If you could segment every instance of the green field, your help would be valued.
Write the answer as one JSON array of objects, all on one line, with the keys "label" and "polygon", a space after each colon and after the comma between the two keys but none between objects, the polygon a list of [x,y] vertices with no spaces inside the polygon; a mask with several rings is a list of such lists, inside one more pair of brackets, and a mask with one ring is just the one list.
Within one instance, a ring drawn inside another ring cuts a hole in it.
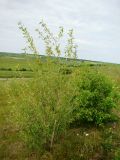
[{"label": "green field", "polygon": [[[11,53],[4,53],[0,52],[0,78],[21,78],[19,77],[29,78],[33,76],[33,73],[32,68],[34,68],[35,60],[35,59],[34,55],[19,54]],[[75,66],[78,67],[82,65],[80,64],[84,65],[84,64],[93,66],[96,65],[104,65],[102,66],[106,65],[104,63],[100,63],[99,61],[99,63],[90,61],[85,61],[77,60],[77,62],[74,61],[74,60],[67,59],[69,60],[67,60],[68,66],[70,66],[74,67],[74,62],[75,62]],[[62,64],[66,63],[66,59],[61,58],[61,62]],[[45,59],[44,55],[43,57],[42,55],[42,61],[46,60]]]},{"label": "green field", "polygon": [[[0,79],[1,77],[0,86],[0,160],[40,160],[38,159],[45,160],[103,160],[120,160],[120,121],[113,123],[108,123],[104,128],[100,128],[93,125],[81,125],[75,128],[69,128],[66,133],[62,135],[59,139],[54,145],[52,151],[47,151],[42,155],[38,152],[34,150],[29,149],[21,140],[20,134],[20,130],[17,126],[13,125],[9,118],[12,105],[14,105],[14,100],[10,103],[10,98],[8,94],[8,86],[16,81],[19,86],[25,83],[25,81],[31,81],[31,79],[25,79],[33,77],[34,73],[32,69],[34,65],[34,58],[31,56],[26,56],[22,54],[21,55],[15,54],[8,54],[0,53]],[[86,68],[90,68],[90,70],[96,70],[107,76],[120,88],[120,65],[112,64],[106,64],[98,63],[102,65],[98,65],[97,63],[89,62],[81,63],[81,62],[73,64],[73,62],[67,64],[67,67],[73,70],[78,69],[82,71],[86,69]],[[113,112],[117,114],[120,118],[120,105]],[[65,80],[69,79],[66,75]],[[8,78],[5,82],[4,78]],[[17,80],[10,78],[18,78]],[[15,96],[17,100],[17,95],[15,95]],[[32,95],[29,96],[32,98]],[[25,92],[27,93],[27,89]]]},{"label": "green field", "polygon": [[30,59],[30,56],[28,57],[23,54],[18,54],[4,53],[0,53],[0,78],[6,78],[21,77],[31,77],[32,75],[31,66],[33,62],[31,61],[33,61],[31,57]]}]

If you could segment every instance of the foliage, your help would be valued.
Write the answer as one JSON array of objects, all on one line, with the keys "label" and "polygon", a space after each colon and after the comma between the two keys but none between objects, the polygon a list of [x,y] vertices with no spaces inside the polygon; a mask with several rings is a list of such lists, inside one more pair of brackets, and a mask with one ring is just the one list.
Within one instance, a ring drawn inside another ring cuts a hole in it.
[{"label": "foliage", "polygon": [[[39,24],[42,29],[36,29],[40,37],[44,41],[45,45],[45,51],[49,59],[45,62],[42,62],[39,56],[39,52],[37,49],[33,39],[30,35],[26,28],[19,22],[19,26],[26,40],[28,47],[36,56],[36,63],[34,67],[34,73],[35,75],[33,79],[26,83],[21,81],[20,87],[16,82],[11,85],[13,86],[10,91],[10,95],[13,95],[15,101],[15,105],[13,109],[13,113],[11,115],[15,121],[18,127],[21,131],[22,139],[27,143],[30,148],[34,148],[40,150],[44,149],[49,150],[52,148],[54,141],[60,134],[64,132],[69,125],[71,119],[72,107],[71,109],[70,98],[72,93],[69,81],[70,81],[70,77],[66,81],[66,77],[59,73],[61,69],[61,66],[58,59],[50,59],[49,56],[55,56],[59,57],[61,54],[60,44],[60,40],[63,36],[63,29],[61,26],[56,38],[53,34],[52,34],[45,23],[42,20]],[[73,30],[70,35],[71,42],[68,44],[68,48],[72,48],[68,56],[74,54],[72,49],[74,46],[72,38],[73,34]],[[33,70],[32,66],[31,67]]]},{"label": "foliage", "polygon": [[112,109],[116,107],[117,105],[118,96],[116,90],[115,92],[115,87],[111,81],[100,73],[99,73],[95,71],[86,71],[88,72],[84,73],[80,76],[78,76],[76,82],[75,82],[77,87],[76,90],[77,90],[76,94],[73,98],[71,103],[74,103],[74,112],[73,110],[74,120],[76,121],[90,122],[96,124],[96,125],[100,125],[106,122],[115,120],[115,116],[112,113]]},{"label": "foliage", "polygon": [[65,56],[71,58],[75,58],[76,60],[77,56],[77,45],[74,43],[73,30],[72,28],[71,31],[70,29],[68,33],[69,39],[68,37],[67,45],[65,49]]},{"label": "foliage", "polygon": [[[34,30],[38,33],[38,37],[43,40],[45,48],[45,54],[48,56],[54,56],[59,57],[63,54],[66,58],[77,58],[77,46],[74,41],[73,33],[73,29],[68,30],[68,34],[67,43],[64,49],[63,50],[64,54],[62,53],[61,40],[64,36],[65,37],[64,33],[64,29],[63,27],[59,27],[59,31],[58,31],[57,35],[55,35],[51,32],[46,23],[42,20],[41,22],[40,20],[39,27]],[[27,47],[25,47],[25,51],[26,53],[28,48],[33,54],[37,55],[41,54],[40,53],[37,48],[34,41],[32,36],[30,34],[25,26],[20,22],[17,24],[19,25],[19,29],[22,31],[23,35],[24,38],[26,39]]]},{"label": "foliage", "polygon": [[72,69],[67,67],[63,67],[65,68],[60,68],[60,71],[59,72],[63,74],[71,74],[72,73]]},{"label": "foliage", "polygon": [[120,158],[120,149],[118,149],[120,148],[116,149],[115,154],[115,156],[114,160],[119,160]]},{"label": "foliage", "polygon": [[47,74],[40,71],[38,72],[36,77],[28,83],[21,81],[21,84],[15,83],[12,85],[12,89],[11,91],[16,103],[15,104],[12,115],[14,117],[15,121],[21,130],[22,135],[22,139],[30,146],[28,147],[40,149],[44,148],[48,149],[52,148],[53,143],[56,136],[60,135],[68,127],[71,116],[71,111],[69,98],[70,92],[69,80],[66,81],[64,77],[55,70],[53,68],[51,71],[49,67],[49,71]]}]

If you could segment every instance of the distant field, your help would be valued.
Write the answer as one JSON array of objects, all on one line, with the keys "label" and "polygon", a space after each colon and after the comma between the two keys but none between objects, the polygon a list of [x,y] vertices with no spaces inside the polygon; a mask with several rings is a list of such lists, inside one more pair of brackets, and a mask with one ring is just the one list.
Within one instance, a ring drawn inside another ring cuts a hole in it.
[{"label": "distant field", "polygon": [[5,53],[0,53],[0,78],[5,78],[20,77],[32,77],[32,73],[33,74],[31,67],[32,69],[33,62],[33,58],[29,56],[27,56],[23,54],[19,54]]},{"label": "distant field", "polygon": [[[22,53],[23,54],[8,53],[4,53],[0,52],[0,78],[14,78],[14,77],[18,78],[22,77],[27,78],[33,77],[33,71],[32,69],[34,68],[35,60],[34,62],[35,58],[34,55],[26,55]],[[102,71],[103,73],[107,71],[108,72],[110,72],[107,74],[110,74],[114,76],[116,76],[116,72],[118,72],[118,78],[119,76],[120,65],[114,64],[105,63],[92,61],[84,60],[79,60],[67,59],[67,62],[65,58],[60,58],[62,64],[65,63],[67,64],[67,66],[72,68],[84,66],[95,67]],[[41,56],[42,61],[45,61],[46,59],[46,57],[45,56]],[[53,59],[54,61],[54,58]]]},{"label": "distant field", "polygon": [[[33,76],[33,72],[32,69],[34,66],[34,61],[35,57],[32,55],[19,54],[11,53],[4,53],[0,52],[0,78],[10,78],[17,77],[15,78],[23,77],[28,78],[26,77],[31,77]],[[79,64],[83,64],[90,65],[91,67],[96,65],[101,66],[107,65],[105,63],[95,62],[90,61],[78,60],[76,61],[71,59],[67,59],[67,62],[68,66],[75,67],[79,67]],[[66,63],[66,59],[62,58],[61,59],[61,63]],[[42,61],[46,60],[45,59],[45,56],[42,56]],[[75,66],[74,63],[74,61],[75,62]]]}]

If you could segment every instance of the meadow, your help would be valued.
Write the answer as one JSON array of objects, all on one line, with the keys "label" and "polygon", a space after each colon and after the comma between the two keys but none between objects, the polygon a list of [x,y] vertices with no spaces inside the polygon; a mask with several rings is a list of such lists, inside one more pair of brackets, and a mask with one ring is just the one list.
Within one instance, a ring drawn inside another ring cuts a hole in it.
[{"label": "meadow", "polygon": [[[15,78],[24,77],[31,77],[32,75],[32,71],[30,67],[29,66],[31,62],[31,58],[32,59],[29,55],[26,59],[26,56],[23,54],[18,54],[16,57],[16,54],[10,53],[2,53],[1,51],[0,56],[0,78],[12,78],[17,77]],[[29,60],[29,65],[28,63]]]},{"label": "meadow", "polygon": [[[31,144],[30,137],[24,141],[24,135],[21,139],[21,134],[22,128],[17,126],[19,125],[14,122],[14,120],[19,122],[19,120],[15,118],[16,114],[20,113],[19,107],[21,107],[20,104],[25,105],[27,103],[33,107],[38,105],[38,101],[37,98],[42,98],[46,99],[45,100],[46,105],[50,105],[54,106],[55,99],[50,100],[50,95],[55,96],[53,92],[44,88],[45,98],[42,94],[42,97],[41,97],[39,91],[40,87],[37,91],[33,90],[39,88],[41,83],[45,87],[43,81],[48,79],[50,85],[47,86],[53,88],[60,87],[58,81],[61,80],[61,86],[73,73],[69,72],[72,68],[72,72],[77,72],[76,74],[89,70],[90,71],[96,70],[110,78],[119,89],[120,85],[120,65],[110,64],[97,65],[97,63],[91,66],[91,62],[83,63],[85,64],[79,62],[79,65],[74,63],[60,64],[60,69],[62,68],[61,72],[58,74],[62,74],[62,79],[54,74],[54,72],[57,72],[57,69],[52,69],[55,67],[48,67],[43,65],[42,70],[43,68],[44,73],[42,72],[43,80],[40,77],[39,73],[37,71],[37,77],[34,82],[30,79],[26,79],[22,76],[21,79],[12,78],[14,79],[1,80],[0,83],[0,138],[0,159],[21,159],[31,159],[52,160],[56,159],[75,160],[98,160],[102,159],[107,160],[120,160],[120,124],[119,120],[113,122],[109,122],[102,126],[97,126],[90,123],[80,122],[80,124],[76,124],[74,123],[66,129],[66,127],[62,124],[67,121],[62,121],[61,124],[63,127],[64,132],[60,130],[60,134],[56,137],[52,145],[52,149],[49,149],[49,141],[47,146],[42,145],[42,149],[38,142],[37,148],[31,148],[28,144]],[[3,68],[11,68],[13,71],[18,63],[18,59],[12,60],[5,57],[5,58],[0,59],[0,61],[4,62],[0,67]],[[21,68],[30,69],[23,60],[21,64],[20,59],[19,60],[19,64]],[[119,118],[120,115],[119,104],[113,111]],[[40,135],[43,136],[42,133],[37,135],[37,132],[36,135],[31,135],[37,140],[35,143],[38,141],[41,141]],[[60,97],[60,102],[62,105],[66,105],[64,97]],[[66,85],[65,94],[69,94],[66,96],[71,96],[70,92]],[[47,77],[43,75],[47,73],[48,69],[52,74]],[[15,110],[11,107],[15,105],[16,100],[17,100],[17,108]],[[8,77],[7,72],[13,72],[11,71],[5,71],[4,77]],[[52,78],[54,78],[57,84],[52,84]],[[33,117],[38,116],[37,113],[32,112]],[[14,87],[18,87],[19,90],[24,89],[24,92],[19,91]],[[33,131],[36,132],[35,126],[30,126],[33,127]],[[34,63],[34,60],[30,59],[30,63]],[[31,71],[30,77],[32,77],[33,71]],[[34,122],[38,119],[30,119]],[[60,111],[61,118],[63,118],[61,114],[64,114]],[[29,127],[29,123],[28,124],[26,120],[27,126],[25,127]],[[48,65],[52,64],[48,61]],[[50,116],[47,120],[51,120]],[[27,97],[30,97],[29,102]],[[38,85],[33,87],[31,85]],[[33,97],[35,93],[36,98]],[[7,90],[11,90],[12,87],[12,92]],[[29,112],[30,115],[25,115],[31,117]],[[59,92],[64,93],[59,90]],[[47,95],[48,91],[50,93]],[[24,95],[19,95],[22,93]],[[47,115],[51,113],[46,113]],[[64,118],[69,118],[68,116]],[[17,98],[18,95],[19,101]],[[40,151],[38,148],[39,145]],[[74,79],[74,75],[72,78]],[[29,87],[30,84],[31,89]],[[12,95],[8,95],[11,93]],[[50,102],[46,102],[47,100]],[[26,141],[28,141],[27,145]],[[30,109],[28,105],[29,110]]]}]

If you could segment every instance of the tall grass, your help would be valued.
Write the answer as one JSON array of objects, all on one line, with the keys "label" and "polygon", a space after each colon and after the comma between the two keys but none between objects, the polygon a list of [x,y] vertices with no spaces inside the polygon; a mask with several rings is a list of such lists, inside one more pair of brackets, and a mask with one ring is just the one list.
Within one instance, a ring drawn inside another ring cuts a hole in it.
[{"label": "tall grass", "polygon": [[[18,83],[15,81],[10,89],[10,99],[13,99],[14,103],[13,109],[11,115],[16,123],[21,132],[21,136],[24,141],[31,148],[39,150],[51,150],[54,142],[59,135],[64,132],[69,126],[71,119],[72,109],[70,101],[70,98],[74,92],[74,90],[71,86],[70,82],[71,78],[71,75],[65,76],[60,72],[61,68],[60,60],[58,58],[54,60],[49,57],[51,56],[55,56],[59,57],[61,53],[60,46],[60,42],[59,42],[63,35],[63,28],[61,27],[56,37],[51,33],[46,24],[42,21],[40,24],[42,28],[43,32],[38,29],[36,29],[40,37],[44,40],[46,49],[46,53],[48,57],[46,62],[42,62],[39,56],[39,53],[34,43],[33,39],[30,35],[26,28],[20,22],[18,27],[22,30],[23,34],[27,41],[28,47],[35,55],[36,59],[36,64],[33,69],[34,73],[34,78],[29,81],[22,81]],[[75,47],[73,41],[73,30],[70,30],[68,34],[69,36],[68,40],[68,44],[65,49],[65,53],[67,57],[73,56],[75,57],[76,52]],[[62,67],[64,68],[65,63]],[[12,94],[14,96],[11,98]]]},{"label": "tall grass", "polygon": [[72,110],[71,109],[70,99],[69,99],[72,93],[73,93],[70,86],[69,78],[64,77],[58,72],[53,69],[51,71],[49,68],[49,71],[46,75],[46,72],[38,72],[37,76],[32,80],[28,81],[30,82],[25,82],[24,80],[19,83],[15,82],[12,86],[12,90],[11,91],[14,97],[15,106],[14,108],[13,115],[20,128],[22,129],[22,135],[24,139],[30,146],[31,147],[36,148],[36,147],[41,149],[45,144],[49,149],[52,148],[52,147],[55,137],[64,132],[70,122]]}]

